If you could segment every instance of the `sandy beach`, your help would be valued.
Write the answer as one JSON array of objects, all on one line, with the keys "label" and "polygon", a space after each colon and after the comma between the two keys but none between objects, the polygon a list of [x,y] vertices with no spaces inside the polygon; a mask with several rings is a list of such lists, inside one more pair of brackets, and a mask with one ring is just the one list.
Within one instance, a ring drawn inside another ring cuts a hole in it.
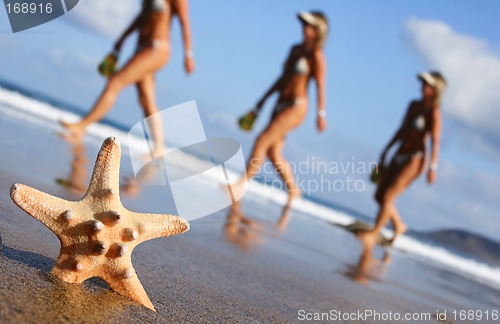
[{"label": "sandy beach", "polygon": [[[55,123],[38,119],[24,120],[11,116],[4,111],[0,119],[0,149],[2,153],[0,172],[0,227],[3,249],[0,259],[0,322],[5,323],[36,322],[43,323],[60,322],[290,322],[311,318],[320,313],[341,316],[338,312],[361,315],[341,322],[359,323],[403,322],[402,318],[394,321],[365,316],[370,313],[429,316],[416,322],[438,322],[436,311],[448,313],[447,321],[461,322],[449,319],[453,310],[471,309],[492,310],[500,308],[500,292],[396,250],[377,248],[373,255],[363,258],[360,244],[351,233],[305,213],[293,210],[283,218],[281,207],[250,192],[243,201],[243,218],[231,218],[227,223],[228,209],[191,222],[191,230],[185,234],[146,242],[135,248],[132,259],[140,280],[158,312],[154,312],[111,291],[102,280],[92,279],[80,285],[61,282],[51,276],[50,271],[59,252],[59,243],[55,235],[12,203],[8,193],[12,183],[23,183],[69,200],[79,200],[84,194],[61,185],[75,167],[75,161],[83,158],[84,170],[92,170],[101,139],[92,138],[84,142],[84,150],[75,155],[76,149],[59,137]],[[136,211],[161,212],[154,189],[145,187],[134,196],[123,194],[122,201],[125,207]],[[131,174],[129,158],[124,154],[121,173],[123,181]]]}]

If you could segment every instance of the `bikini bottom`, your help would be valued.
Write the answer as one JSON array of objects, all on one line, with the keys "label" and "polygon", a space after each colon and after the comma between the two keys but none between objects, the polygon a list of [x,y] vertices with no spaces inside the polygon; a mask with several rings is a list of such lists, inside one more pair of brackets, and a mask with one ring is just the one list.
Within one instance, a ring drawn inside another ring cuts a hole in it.
[{"label": "bikini bottom", "polygon": [[154,40],[147,42],[138,44],[136,50],[135,49],[135,54],[137,54],[143,50],[150,47],[154,50],[161,48],[164,48],[169,49],[170,45],[166,40],[158,39],[154,39]]},{"label": "bikini bottom", "polygon": [[272,116],[273,119],[278,115],[283,112],[286,108],[290,107],[291,108],[295,108],[300,106],[306,103],[306,99],[302,97],[297,97],[292,100],[287,101],[279,102],[275,105]]},{"label": "bikini bottom", "polygon": [[424,156],[424,152],[420,150],[412,153],[400,153],[395,155],[393,159],[396,165],[400,167],[404,165],[412,159],[416,158],[420,158]]}]

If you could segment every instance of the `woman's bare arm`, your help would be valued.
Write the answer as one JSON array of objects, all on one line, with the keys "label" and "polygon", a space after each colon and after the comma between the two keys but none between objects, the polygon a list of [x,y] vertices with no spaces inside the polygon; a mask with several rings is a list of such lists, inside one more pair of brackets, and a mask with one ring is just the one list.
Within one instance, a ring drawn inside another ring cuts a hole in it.
[{"label": "woman's bare arm", "polygon": [[132,22],[118,39],[114,46],[115,50],[120,51],[124,41],[130,34],[140,27],[142,15],[142,11]]},{"label": "woman's bare arm", "polygon": [[178,16],[181,25],[183,41],[184,45],[185,61],[185,69],[187,73],[192,73],[195,67],[194,62],[192,43],[191,27],[190,25],[188,0],[176,0],[175,3],[176,12]]},{"label": "woman's bare arm", "polygon": [[320,49],[316,49],[314,53],[313,76],[316,82],[317,88],[317,107],[318,111],[317,118],[317,126],[319,131],[323,131],[326,127],[326,112],[325,108],[326,68],[326,60],[323,51]]},{"label": "woman's bare arm", "polygon": [[258,102],[256,106],[257,109],[261,109],[265,102],[268,98],[271,95],[276,91],[280,90],[282,87],[283,82],[283,78],[281,75],[271,86],[265,93],[261,99]]},{"label": "woman's bare arm", "polygon": [[436,178],[437,165],[440,146],[440,141],[442,124],[441,115],[439,107],[435,107],[433,110],[432,119],[433,119],[432,123],[431,134],[431,161],[428,173],[428,183],[430,184],[434,182]]},{"label": "woman's bare arm", "polygon": [[400,127],[393,136],[387,145],[384,150],[385,154],[401,137],[401,135],[403,131],[404,127],[404,125],[401,125]]}]

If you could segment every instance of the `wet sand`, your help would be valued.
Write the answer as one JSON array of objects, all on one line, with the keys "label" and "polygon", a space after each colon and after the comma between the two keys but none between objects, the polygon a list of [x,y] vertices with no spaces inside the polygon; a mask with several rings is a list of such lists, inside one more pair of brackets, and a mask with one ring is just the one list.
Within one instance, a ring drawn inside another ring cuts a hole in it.
[{"label": "wet sand", "polygon": [[[61,282],[49,274],[59,252],[59,241],[49,230],[15,206],[9,199],[9,187],[16,182],[24,183],[64,198],[76,200],[83,195],[56,183],[55,178],[67,176],[74,169],[75,151],[52,130],[40,125],[29,125],[19,121],[1,119],[0,124],[0,149],[3,153],[0,169],[0,232],[3,248],[0,258],[0,323],[32,322],[178,322],[284,322],[297,321],[300,309],[309,312],[329,312],[333,310],[348,312],[374,310],[378,312],[407,313],[422,312],[435,314],[436,309],[456,309],[460,307],[483,305],[484,300],[469,301],[469,296],[453,298],[454,291],[444,283],[439,288],[431,278],[444,276],[453,284],[453,276],[397,253],[385,260],[381,249],[369,261],[377,265],[375,270],[361,274],[357,272],[361,250],[359,243],[350,233],[293,210],[279,229],[281,210],[279,206],[250,195],[243,202],[245,219],[237,218],[227,225],[228,209],[194,221],[188,233],[141,243],[134,251],[132,259],[140,280],[158,312],[154,312],[111,291],[102,280],[92,279],[80,285]],[[159,212],[162,208],[152,188],[145,188],[134,197],[123,196],[123,206],[138,211]],[[86,142],[84,155],[89,161],[87,170],[93,167],[98,145]],[[461,287],[475,297],[495,293],[483,287],[474,286],[477,291],[471,291],[469,282]],[[122,162],[122,179],[130,173],[130,164],[125,157]],[[366,318],[348,322],[379,323],[383,321]],[[429,322],[439,322],[433,317]]]},{"label": "wet sand", "polygon": [[[184,235],[155,240],[141,244],[134,250],[133,261],[139,277],[159,313],[153,312],[109,290],[103,281],[96,279],[90,280],[81,285],[61,282],[49,274],[51,268],[58,253],[59,244],[55,236],[42,225],[15,207],[4,194],[0,198],[1,228],[4,247],[0,263],[0,295],[3,300],[0,304],[0,318],[8,322],[29,321],[45,322],[64,321],[113,322],[126,321],[138,322],[149,321],[188,321],[193,322],[236,321],[279,322],[296,320],[299,309],[322,311],[333,309],[352,312],[361,309],[409,310],[416,309],[413,305],[392,301],[346,280],[334,273],[325,273],[315,268],[313,264],[287,254],[306,253],[299,248],[282,253],[279,246],[263,251],[241,249],[225,242],[221,236],[225,215],[214,215],[192,223],[192,229]],[[0,192],[6,193],[12,180],[4,175],[0,187]]]}]

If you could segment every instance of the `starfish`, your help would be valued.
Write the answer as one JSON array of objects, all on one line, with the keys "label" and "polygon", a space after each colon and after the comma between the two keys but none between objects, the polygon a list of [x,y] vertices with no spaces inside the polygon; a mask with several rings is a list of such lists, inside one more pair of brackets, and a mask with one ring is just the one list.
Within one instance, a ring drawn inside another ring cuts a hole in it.
[{"label": "starfish", "polygon": [[132,250],[140,243],[155,238],[183,233],[189,229],[189,223],[180,216],[136,213],[128,210],[120,203],[119,190],[120,145],[117,139],[110,137],[105,140],[98,155],[88,190],[83,199],[79,201],[68,201],[48,194],[22,184],[13,184],[10,193],[12,200],[27,213],[45,225],[59,238],[61,245],[60,253],[51,273],[67,283],[80,283],[92,277],[100,277],[116,292],[138,302],[151,309],[156,311],[139,280],[132,264],[131,257]]}]

